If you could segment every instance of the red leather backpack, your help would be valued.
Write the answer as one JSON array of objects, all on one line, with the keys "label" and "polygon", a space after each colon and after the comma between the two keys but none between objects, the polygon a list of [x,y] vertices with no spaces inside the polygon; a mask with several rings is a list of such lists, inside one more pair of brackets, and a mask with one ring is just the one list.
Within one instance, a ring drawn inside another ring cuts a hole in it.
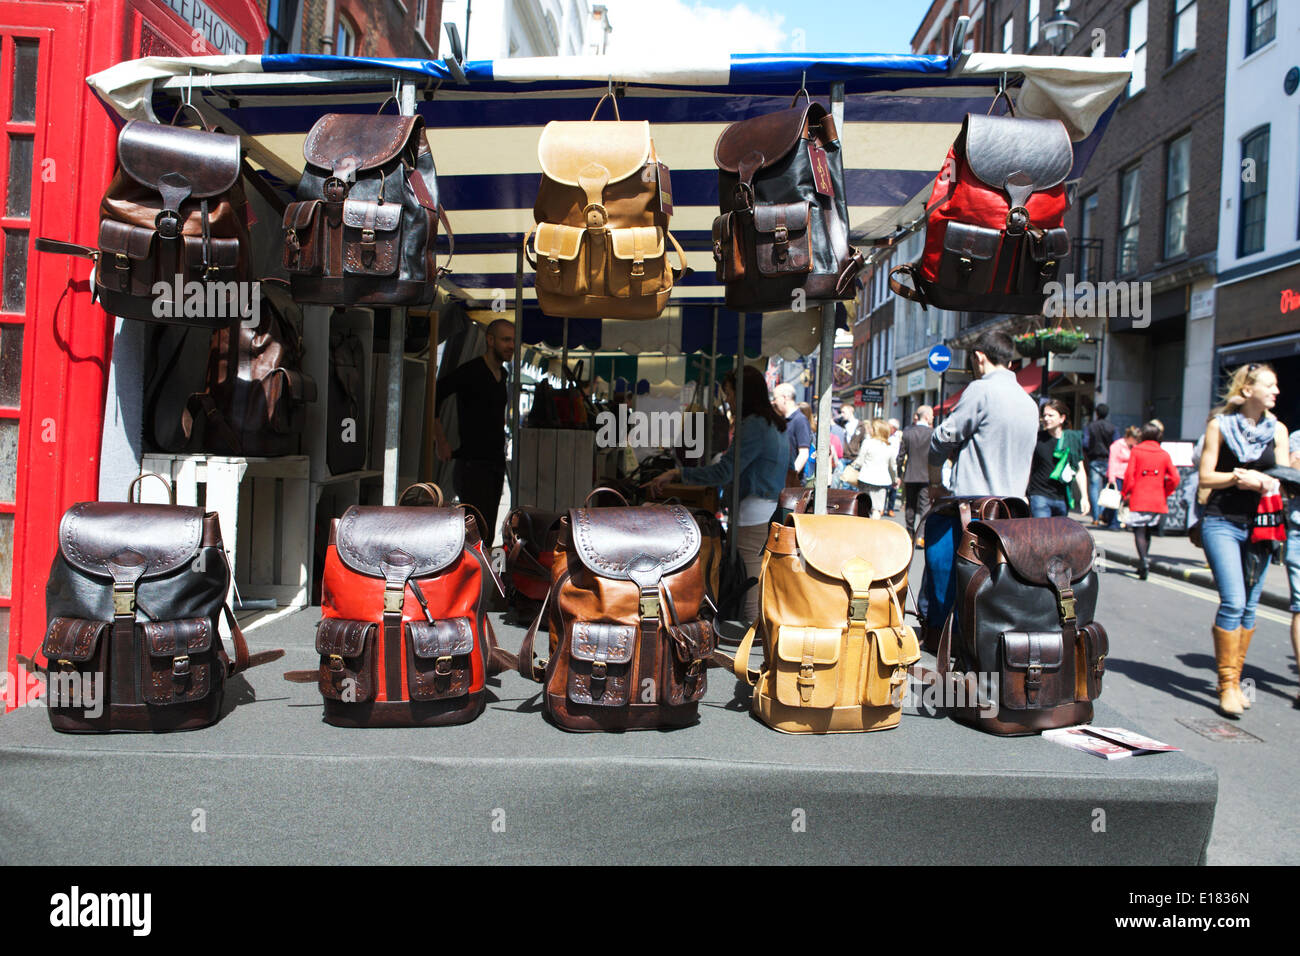
[{"label": "red leather backpack", "polygon": [[[350,507],[332,525],[323,578],[322,615],[315,638],[320,670],[287,672],[286,681],[318,684],[323,697],[325,722],[350,727],[449,725],[473,721],[485,708],[487,675],[516,665],[511,656],[499,651],[485,609],[487,587],[501,586],[483,553],[478,520],[463,507],[397,506]],[[428,487],[440,506],[443,496],[433,485]]]}]

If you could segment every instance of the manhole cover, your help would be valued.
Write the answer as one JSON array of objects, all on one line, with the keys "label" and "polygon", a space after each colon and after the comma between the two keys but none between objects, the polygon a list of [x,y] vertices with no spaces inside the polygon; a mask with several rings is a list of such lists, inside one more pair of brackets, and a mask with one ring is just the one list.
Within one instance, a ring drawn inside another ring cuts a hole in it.
[{"label": "manhole cover", "polygon": [[1213,718],[1177,718],[1177,722],[1191,729],[1202,736],[1212,740],[1225,741],[1254,742],[1263,742],[1262,739],[1250,733],[1239,726],[1230,722]]}]

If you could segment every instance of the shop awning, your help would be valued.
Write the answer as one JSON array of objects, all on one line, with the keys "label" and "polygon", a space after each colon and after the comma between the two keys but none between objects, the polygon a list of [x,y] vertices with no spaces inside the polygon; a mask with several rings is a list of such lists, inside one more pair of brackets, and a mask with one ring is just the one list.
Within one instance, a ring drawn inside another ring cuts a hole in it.
[{"label": "shop awning", "polygon": [[[1042,383],[1042,367],[1030,364],[1016,370],[1016,377],[1018,382],[1025,391],[1032,395],[1040,390]],[[965,389],[965,385],[956,392],[950,395],[941,403],[935,407],[935,413],[947,414],[954,408]],[[1060,378],[1062,373],[1052,371],[1049,375],[1049,386]]]},{"label": "shop awning", "polygon": [[[1080,175],[1130,74],[1130,61],[1118,58],[1046,57],[977,53],[954,58],[935,55],[721,55],[711,62],[677,62],[666,58],[558,57],[469,62],[463,65],[466,85],[458,85],[445,61],[295,55],[146,58],[119,64],[87,80],[105,102],[123,118],[169,118],[178,95],[190,95],[211,120],[243,135],[252,160],[284,188],[295,186],[303,164],[302,143],[312,124],[327,111],[372,111],[398,80],[415,87],[416,110],[425,118],[457,249],[451,282],[471,300],[487,303],[499,289],[513,295],[517,243],[533,223],[532,209],[540,174],[535,148],[542,128],[551,119],[585,119],[610,84],[620,86],[622,118],[650,120],[658,153],[672,170],[676,206],[671,225],[695,271],[674,294],[674,305],[721,304],[723,290],[714,277],[710,230],[717,208],[713,145],[730,122],[785,108],[802,81],[814,97],[826,101],[834,82],[845,85],[843,143],[851,222],[858,240],[886,236],[915,218],[966,112],[986,112],[1003,76],[1018,90],[1019,113],[1062,118],[1076,139],[1074,178]],[[534,303],[532,270],[525,270],[525,302]]]}]

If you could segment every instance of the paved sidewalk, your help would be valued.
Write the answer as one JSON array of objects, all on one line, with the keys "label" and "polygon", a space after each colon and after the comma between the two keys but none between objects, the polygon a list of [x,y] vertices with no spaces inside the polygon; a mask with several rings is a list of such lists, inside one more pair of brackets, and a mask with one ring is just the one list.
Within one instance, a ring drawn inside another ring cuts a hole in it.
[{"label": "paved sidewalk", "polygon": [[[1215,590],[1215,585],[1203,551],[1191,544],[1185,535],[1160,536],[1152,535],[1148,556],[1150,572],[1200,585]],[[1087,526],[1108,561],[1135,568],[1139,562],[1131,530],[1111,531],[1092,528],[1083,515],[1070,516]],[[1261,597],[1261,604],[1285,611],[1290,609],[1289,588],[1285,568],[1278,562],[1272,562],[1266,574],[1265,587]]]}]

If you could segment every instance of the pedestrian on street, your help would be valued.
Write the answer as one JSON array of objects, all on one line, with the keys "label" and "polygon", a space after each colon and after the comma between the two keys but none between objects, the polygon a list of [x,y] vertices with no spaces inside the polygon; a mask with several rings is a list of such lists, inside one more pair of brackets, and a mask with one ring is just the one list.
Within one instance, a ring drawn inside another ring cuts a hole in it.
[{"label": "pedestrian on street", "polygon": [[982,334],[968,351],[968,363],[976,378],[962,392],[952,412],[932,433],[929,463],[940,468],[948,458],[956,458],[948,488],[957,496],[992,495],[1006,497],[1024,497],[1032,459],[1025,451],[1035,444],[1039,421],[1037,408],[1006,364],[1015,356],[1015,346],[1007,333],[994,331]]},{"label": "pedestrian on street", "polygon": [[[480,358],[467,361],[438,382],[433,431],[437,455],[442,461],[455,460],[453,483],[459,501],[477,509],[486,525],[480,530],[485,551],[490,550],[497,534],[497,518],[505,476],[505,414],[508,396],[506,364],[513,358],[515,344],[515,329],[510,320],[496,319],[485,328],[485,352]],[[445,401],[453,395],[457,396],[456,411],[460,444],[454,451],[437,416]]]},{"label": "pedestrian on street", "polygon": [[[1113,484],[1122,492],[1123,488],[1123,480],[1132,449],[1140,440],[1140,429],[1136,426],[1128,426],[1122,437],[1116,439],[1110,446],[1107,475],[1108,483]],[[1104,509],[1101,519],[1106,530],[1120,531],[1122,526],[1116,509]]]},{"label": "pedestrian on street", "polygon": [[1169,454],[1158,444],[1164,431],[1160,422],[1152,420],[1140,428],[1140,442],[1132,450],[1123,481],[1122,497],[1129,507],[1128,527],[1132,529],[1139,558],[1138,577],[1145,581],[1148,576],[1148,554],[1151,529],[1159,524],[1161,515],[1168,514],[1167,499],[1180,485],[1180,477]]},{"label": "pedestrian on street", "polygon": [[[1286,509],[1287,535],[1285,547],[1285,565],[1287,572],[1290,595],[1291,629],[1291,642],[1297,666],[1300,667],[1300,493],[1289,500]],[[1292,431],[1289,440],[1290,468],[1300,470],[1300,431]],[[1292,706],[1300,710],[1300,693],[1297,694]]]},{"label": "pedestrian on street", "polygon": [[867,492],[871,503],[872,517],[884,517],[888,493],[896,483],[898,475],[896,461],[889,445],[890,432],[888,423],[882,419],[876,419],[871,422],[871,429],[861,446],[858,458],[853,462],[859,473],[859,482]]},{"label": "pedestrian on street", "polygon": [[1263,473],[1289,458],[1287,430],[1270,411],[1275,406],[1279,392],[1276,375],[1269,365],[1252,364],[1239,367],[1232,375],[1223,405],[1215,409],[1208,420],[1199,470],[1200,488],[1209,492],[1201,525],[1202,543],[1221,599],[1212,630],[1218,677],[1219,711],[1236,719],[1251,703],[1242,696],[1239,684],[1244,660],[1255,630],[1255,616],[1272,550],[1265,543],[1250,541],[1262,494],[1274,494],[1280,482]]},{"label": "pedestrian on street", "polygon": [[[902,432],[899,421],[891,417],[887,422],[890,430],[889,443],[892,453],[896,460],[899,458],[902,438]],[[897,481],[890,489],[887,495],[887,501],[886,516],[892,517],[896,511],[899,488]]]},{"label": "pedestrian on street", "polygon": [[932,433],[933,411],[929,405],[921,405],[914,414],[912,424],[902,431],[897,461],[897,469],[903,484],[904,510],[905,524],[910,534],[916,535],[918,518],[928,510],[930,477],[929,450]]},{"label": "pedestrian on street", "polygon": [[810,422],[795,400],[795,389],[791,383],[780,383],[773,390],[773,398],[771,403],[787,422],[785,432],[789,443],[790,457],[786,481],[786,488],[800,486],[802,473],[811,451],[812,435]]},{"label": "pedestrian on street", "polygon": [[1043,407],[1041,415],[1042,428],[1038,433],[1032,456],[1032,462],[1027,491],[1031,514],[1035,518],[1056,516],[1067,517],[1073,501],[1072,483],[1078,478],[1081,461],[1076,452],[1063,438],[1064,429],[1069,420],[1069,407],[1060,399],[1051,399]]},{"label": "pedestrian on street", "polygon": [[1104,524],[1098,499],[1102,488],[1107,484],[1111,447],[1119,437],[1118,427],[1108,420],[1109,409],[1106,403],[1096,405],[1094,421],[1083,430],[1082,442],[1088,480],[1088,491],[1093,527],[1098,527]]}]

